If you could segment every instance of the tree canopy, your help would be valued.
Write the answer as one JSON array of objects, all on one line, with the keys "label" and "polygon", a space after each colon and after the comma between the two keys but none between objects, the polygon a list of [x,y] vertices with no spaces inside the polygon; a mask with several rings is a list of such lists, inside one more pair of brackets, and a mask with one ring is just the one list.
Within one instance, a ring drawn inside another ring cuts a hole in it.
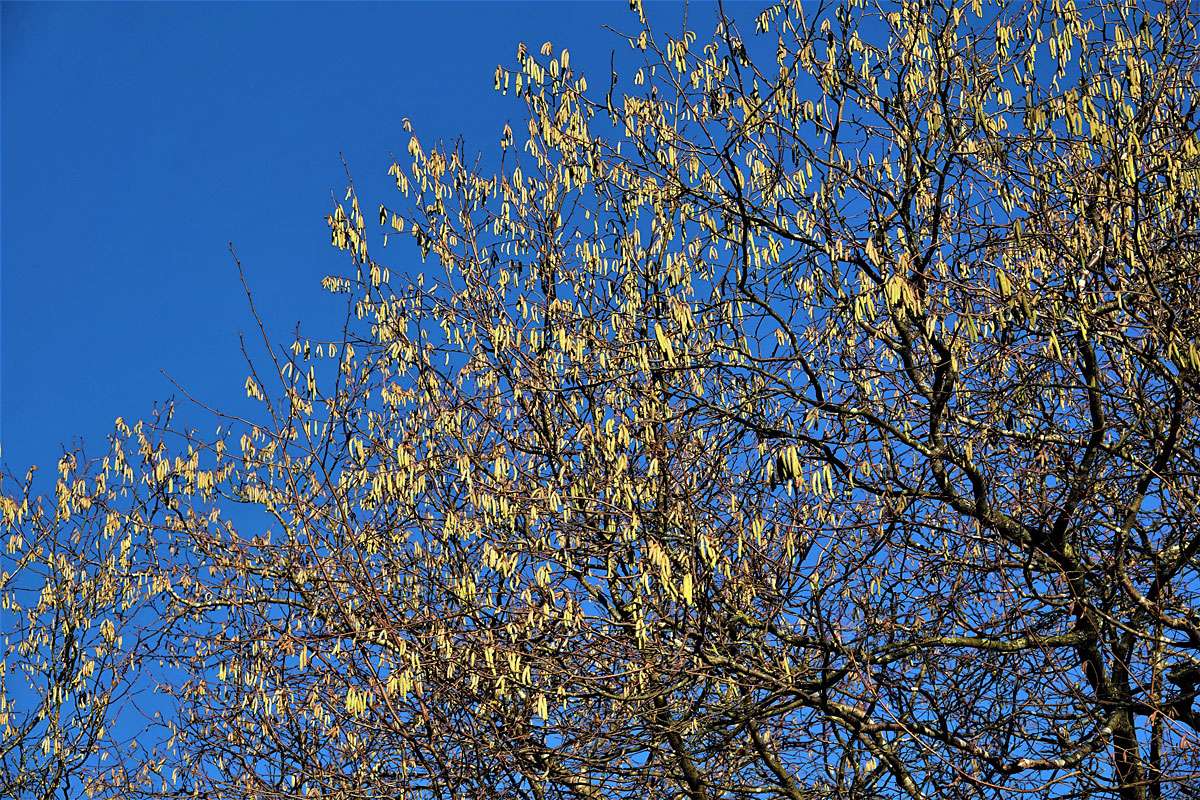
[{"label": "tree canopy", "polygon": [[[4,499],[4,792],[49,799],[69,783],[99,795],[235,798],[510,798],[524,800],[1084,797],[1193,798],[1200,779],[1200,263],[1197,233],[1200,139],[1195,118],[1200,14],[1188,2],[780,2],[739,24],[723,10],[711,36],[659,32],[636,0],[610,74],[583,76],[562,47],[521,44],[493,79],[523,112],[502,130],[494,169],[485,169],[466,144],[410,140],[391,196],[368,201],[352,186],[326,222],[351,267],[325,283],[350,309],[339,337],[265,340],[244,384],[256,415],[214,412],[215,435],[160,417],[117,429],[103,453],[65,455],[53,497],[10,479]],[[136,746],[117,732],[155,674],[160,734]]]}]

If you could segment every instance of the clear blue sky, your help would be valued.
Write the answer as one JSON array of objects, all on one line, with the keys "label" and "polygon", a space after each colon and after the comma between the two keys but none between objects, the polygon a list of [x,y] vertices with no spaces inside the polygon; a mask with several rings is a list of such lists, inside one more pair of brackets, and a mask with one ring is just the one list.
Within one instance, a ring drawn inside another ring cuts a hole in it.
[{"label": "clear blue sky", "polygon": [[[469,148],[493,152],[503,124],[520,113],[515,101],[492,91],[494,66],[512,63],[517,41],[568,47],[595,87],[606,82],[609,50],[624,45],[601,26],[632,27],[626,0],[588,2],[327,4],[4,4],[2,23],[2,228],[0,232],[0,436],[3,462],[20,473],[32,462],[48,468],[77,436],[98,450],[117,415],[136,420],[174,392],[161,369],[205,399],[225,408],[241,398],[244,373],[236,337],[252,325],[226,245],[234,242],[274,336],[285,342],[298,319],[314,334],[336,328],[342,306],[318,287],[321,276],[346,269],[346,257],[329,246],[323,218],[345,186],[342,152],[368,206],[393,199],[386,168],[408,143],[400,121],[409,116],[424,141],[463,134]],[[657,28],[678,25],[680,4],[647,4]],[[693,3],[694,28],[710,33],[711,7]],[[394,269],[412,252],[389,248]],[[739,15],[748,17],[757,5],[739,5]]]}]

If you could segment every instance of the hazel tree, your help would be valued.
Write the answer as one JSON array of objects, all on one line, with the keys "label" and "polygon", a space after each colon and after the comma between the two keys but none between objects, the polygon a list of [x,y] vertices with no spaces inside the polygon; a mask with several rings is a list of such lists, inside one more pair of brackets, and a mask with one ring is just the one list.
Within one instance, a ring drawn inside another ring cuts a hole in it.
[{"label": "hazel tree", "polygon": [[163,750],[95,787],[186,796],[268,798],[731,798],[1191,797],[1200,774],[1200,537],[1197,533],[1198,345],[1196,10],[1185,3],[776,3],[741,27],[723,10],[712,36],[658,34],[636,0],[619,70],[587,80],[563,48],[522,46],[493,79],[524,113],[501,131],[496,169],[483,169],[462,143],[424,143],[411,129],[406,160],[391,167],[396,193],[368,206],[352,186],[326,222],[352,268],[325,285],[348,298],[352,320],[338,339],[266,343],[244,387],[262,408],[255,420],[225,415],[217,439],[169,424],[148,428],[138,501],[154,511],[143,556],[166,628],[160,655],[187,678],[162,687],[174,710]]},{"label": "hazel tree", "polygon": [[153,455],[142,424],[130,428],[120,419],[110,447],[99,460],[89,460],[83,451],[66,453],[58,463],[52,496],[37,496],[32,468],[22,481],[6,475],[0,502],[4,549],[0,553],[0,773],[0,796],[41,800],[78,796],[103,775],[121,774],[129,757],[140,763],[144,752],[135,738],[152,723],[151,713],[139,707],[154,687],[152,681],[140,679],[144,660],[163,633],[158,615],[145,612],[151,600],[164,589],[167,576],[146,556],[155,548],[154,520],[160,509],[143,489],[143,473]]}]

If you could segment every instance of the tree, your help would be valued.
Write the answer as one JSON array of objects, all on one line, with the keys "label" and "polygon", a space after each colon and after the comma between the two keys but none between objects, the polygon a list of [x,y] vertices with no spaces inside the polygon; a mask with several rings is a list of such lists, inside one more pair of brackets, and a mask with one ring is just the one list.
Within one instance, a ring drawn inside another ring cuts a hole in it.
[{"label": "tree", "polygon": [[[122,787],[221,797],[737,798],[1190,797],[1200,776],[1200,540],[1197,507],[1200,263],[1197,258],[1196,10],[1183,2],[995,5],[937,0],[902,5],[777,3],[760,13],[748,38],[725,13],[711,39],[655,35],[635,0],[634,65],[595,90],[550,43],[496,72],[496,87],[522,100],[527,125],[503,129],[499,170],[477,168],[462,143],[426,145],[414,135],[373,235],[353,186],[327,221],[355,268],[326,286],[347,295],[354,318],[339,341],[298,340],[253,363],[245,389],[263,408],[254,421],[226,416],[216,440],[166,422],[140,432],[136,529],[152,586],[146,598],[170,627],[159,654],[188,677],[169,687],[171,740],[160,755],[106,775]],[[431,274],[378,260],[380,245],[411,235]]]},{"label": "tree", "polygon": [[[34,469],[21,482],[11,482],[0,497],[0,520],[6,533],[0,559],[0,635],[4,636],[0,676],[0,796],[43,800],[72,796],[98,767],[129,745],[138,690],[152,689],[136,681],[147,644],[159,634],[157,619],[140,613],[147,586],[156,591],[161,576],[151,574],[139,552],[146,542],[138,535],[139,521],[151,518],[154,510],[130,501],[128,487],[138,476],[117,447],[104,461],[103,472],[91,472],[80,453],[68,453],[60,460],[53,499],[34,496]],[[123,727],[115,721],[119,713],[127,719]]]}]

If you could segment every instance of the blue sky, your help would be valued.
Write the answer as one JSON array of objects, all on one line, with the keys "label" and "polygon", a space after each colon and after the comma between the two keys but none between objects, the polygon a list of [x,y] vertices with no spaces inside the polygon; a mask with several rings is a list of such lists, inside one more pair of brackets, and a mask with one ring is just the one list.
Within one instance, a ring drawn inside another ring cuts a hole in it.
[{"label": "blue sky", "polygon": [[[324,4],[3,4],[1,152],[0,156],[0,437],[3,462],[20,474],[33,462],[48,468],[78,436],[96,452],[118,414],[130,420],[148,415],[153,402],[176,394],[163,369],[191,392],[223,408],[239,400],[245,375],[237,337],[253,325],[227,248],[233,241],[274,338],[286,343],[298,319],[313,335],[337,328],[343,306],[319,287],[321,276],[345,270],[346,258],[330,246],[323,218],[345,186],[342,153],[367,206],[392,199],[386,168],[408,143],[400,121],[408,116],[424,141],[463,134],[469,148],[493,153],[503,124],[521,113],[514,100],[493,92],[492,77],[497,63],[511,64],[518,41],[570,48],[574,64],[603,84],[611,49],[625,46],[601,26],[632,27],[626,0],[588,2]],[[648,4],[651,22],[678,20],[679,4]],[[406,252],[390,249],[393,268],[403,269]]]}]

